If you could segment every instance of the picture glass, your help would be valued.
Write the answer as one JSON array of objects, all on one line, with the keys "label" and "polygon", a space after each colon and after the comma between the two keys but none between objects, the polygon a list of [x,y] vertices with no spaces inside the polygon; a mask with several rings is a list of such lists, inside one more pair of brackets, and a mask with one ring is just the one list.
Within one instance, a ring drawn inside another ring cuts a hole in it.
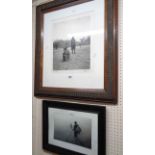
[{"label": "picture glass", "polygon": [[99,0],[92,1],[76,5],[44,14],[43,33],[43,86],[46,87],[69,88],[76,88],[89,89],[87,88],[96,89],[104,89],[104,19],[104,1]]},{"label": "picture glass", "polygon": [[93,155],[97,155],[98,154],[97,149],[98,151],[98,115],[94,113],[81,112],[77,111],[68,110],[53,108],[49,108],[48,111],[48,125],[49,123],[48,132],[48,143],[52,145],[54,145],[74,151],[76,151],[83,154]]}]

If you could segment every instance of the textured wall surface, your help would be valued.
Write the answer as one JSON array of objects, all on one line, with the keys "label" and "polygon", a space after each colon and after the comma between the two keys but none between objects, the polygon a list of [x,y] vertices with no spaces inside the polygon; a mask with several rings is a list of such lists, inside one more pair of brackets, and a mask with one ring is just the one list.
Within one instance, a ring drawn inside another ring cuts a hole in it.
[{"label": "textured wall surface", "polygon": [[[106,135],[107,143],[107,151],[106,155],[123,155],[123,114],[122,87],[122,0],[119,0],[119,97],[118,104],[114,106],[112,105],[106,105],[107,111],[106,129],[107,133]],[[54,153],[45,152],[42,148],[42,108],[41,110],[42,104],[42,100],[37,98],[33,97],[33,151],[32,149],[33,153],[32,155],[54,155]],[[33,59],[34,61],[35,41],[35,10],[37,5],[47,2],[51,0],[36,0],[33,4]]]}]

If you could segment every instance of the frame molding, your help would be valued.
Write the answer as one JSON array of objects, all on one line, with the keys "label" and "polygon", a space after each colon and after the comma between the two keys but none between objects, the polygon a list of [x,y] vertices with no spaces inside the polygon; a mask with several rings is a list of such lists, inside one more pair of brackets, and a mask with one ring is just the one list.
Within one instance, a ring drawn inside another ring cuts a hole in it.
[{"label": "frame molding", "polygon": [[102,105],[104,103],[112,104],[116,104],[117,103],[118,89],[118,0],[104,0],[105,2],[105,33],[104,40],[105,44],[104,55],[105,53],[104,60],[104,90],[102,89],[83,89],[61,88],[53,88],[42,87],[43,59],[43,38],[41,35],[43,32],[43,17],[44,13],[53,11],[64,8],[87,2],[92,0],[57,0],[41,5],[37,6],[36,13],[36,40],[35,63],[35,78],[34,95],[37,97],[44,97],[58,99],[64,99],[78,101],[87,101]]},{"label": "frame molding", "polygon": [[103,107],[101,108],[97,106],[82,105],[71,103],[64,102],[52,101],[44,100],[42,106],[42,112],[43,120],[42,118],[43,138],[43,143],[42,145],[44,150],[45,150],[61,154],[66,155],[83,155],[83,154],[76,152],[63,148],[48,143],[48,122],[48,108],[52,107],[53,108],[57,108],[66,110],[70,110],[91,113],[96,113],[98,116],[98,151],[98,155],[106,155],[106,107]]}]

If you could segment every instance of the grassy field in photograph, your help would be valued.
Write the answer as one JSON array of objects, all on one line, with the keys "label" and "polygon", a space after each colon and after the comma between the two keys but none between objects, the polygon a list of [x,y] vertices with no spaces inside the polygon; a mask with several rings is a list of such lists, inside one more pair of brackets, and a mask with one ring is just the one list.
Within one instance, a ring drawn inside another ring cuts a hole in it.
[{"label": "grassy field in photograph", "polygon": [[58,50],[54,49],[53,54],[53,70],[67,70],[84,69],[90,69],[90,47],[89,45],[85,46],[87,45],[79,47],[76,47],[76,54],[72,54],[71,50],[69,47],[68,49],[70,52],[70,59],[67,61],[63,61],[63,50],[62,48],[56,49]]}]

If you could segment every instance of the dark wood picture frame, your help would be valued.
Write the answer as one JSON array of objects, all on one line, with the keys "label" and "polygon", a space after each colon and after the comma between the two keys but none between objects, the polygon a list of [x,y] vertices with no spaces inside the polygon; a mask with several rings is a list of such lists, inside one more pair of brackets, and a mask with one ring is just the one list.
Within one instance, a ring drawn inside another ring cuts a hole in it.
[{"label": "dark wood picture frame", "polygon": [[104,89],[91,89],[63,88],[47,87],[43,87],[42,80],[43,82],[43,76],[42,78],[43,70],[43,36],[41,35],[43,32],[43,17],[44,13],[50,12],[52,11],[61,9],[79,4],[85,3],[90,1],[92,0],[57,0],[38,6],[36,10],[36,40],[35,63],[35,78],[34,95],[37,97],[45,97],[59,99],[64,99],[78,101],[86,101],[93,102],[97,104],[101,104],[106,103],[115,104],[117,103],[118,83],[118,0],[104,0],[105,4],[105,13],[104,11],[105,16],[104,23],[105,23],[104,28],[105,33],[104,34],[104,52]]},{"label": "dark wood picture frame", "polygon": [[[97,114],[98,118],[98,125],[96,131],[97,129],[98,135],[98,139],[97,144],[98,142],[97,151],[97,155],[106,155],[106,109],[103,105],[103,107],[86,105],[79,105],[79,104],[63,102],[53,101],[44,100],[43,103],[43,111],[42,109],[43,115],[42,123],[43,125],[43,149],[46,151],[48,151],[60,154],[67,155],[84,155],[84,154],[71,150],[68,149],[63,147],[57,146],[54,144],[50,144],[49,141],[48,136],[49,138],[49,114],[49,108],[54,108],[66,110],[70,110],[74,112],[81,112],[93,114]],[[65,134],[67,134],[66,132]]]}]

